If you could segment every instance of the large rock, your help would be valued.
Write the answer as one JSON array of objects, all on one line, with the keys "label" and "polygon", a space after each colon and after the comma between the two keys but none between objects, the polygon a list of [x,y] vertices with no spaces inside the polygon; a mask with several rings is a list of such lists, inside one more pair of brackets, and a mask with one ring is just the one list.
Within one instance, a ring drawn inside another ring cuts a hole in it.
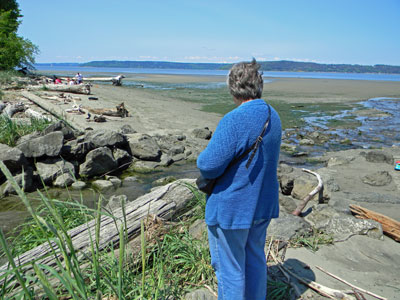
[{"label": "large rock", "polygon": [[49,184],[53,182],[57,177],[64,173],[75,174],[75,169],[73,164],[60,158],[50,158],[43,161],[36,163],[36,168],[38,174],[45,184]]},{"label": "large rock", "polygon": [[84,163],[80,165],[80,169],[79,174],[85,177],[91,177],[105,174],[116,169],[119,166],[113,157],[110,149],[106,147],[101,147],[91,151],[87,154],[86,159]]},{"label": "large rock", "polygon": [[128,145],[126,136],[119,132],[114,131],[102,130],[92,130],[94,131],[89,131],[85,134],[84,139],[87,142],[91,142],[95,147],[95,148],[107,146],[111,147],[124,148]]},{"label": "large rock", "polygon": [[60,121],[59,121],[48,126],[41,134],[42,135],[46,135],[49,133],[58,131],[62,132],[65,140],[68,140],[75,139],[77,135],[77,131],[76,133],[71,127],[67,126],[64,122]]},{"label": "large rock", "polygon": [[161,150],[159,146],[155,140],[150,136],[146,134],[141,134],[137,135],[130,135],[129,140],[129,144],[132,155],[142,160],[154,161],[158,161],[161,156]]},{"label": "large rock", "polygon": [[276,239],[284,240],[286,241],[291,239],[299,235],[303,235],[311,231],[311,227],[303,218],[282,212],[281,211],[280,217],[276,219],[272,219],[270,224],[268,228],[268,236],[272,236]]},{"label": "large rock", "polygon": [[392,176],[386,171],[379,171],[374,173],[368,174],[362,177],[361,179],[363,183],[373,186],[384,186],[389,184],[392,180]]},{"label": "large rock", "polygon": [[304,218],[315,228],[322,230],[327,233],[333,235],[337,239],[343,239],[356,234],[367,235],[379,239],[383,237],[382,226],[377,222],[372,220],[358,219],[351,215],[338,212],[338,211],[331,207],[326,205],[315,205],[313,208],[311,213]]},{"label": "large rock", "polygon": [[202,288],[191,292],[185,295],[185,300],[217,300],[217,297],[211,293],[208,289],[204,288]]},{"label": "large rock", "polygon": [[[0,144],[0,159],[6,166],[12,174],[14,174],[21,171],[23,167],[25,170],[28,166],[28,162],[25,157],[22,151],[17,148],[12,148],[4,144]],[[3,174],[0,170],[0,178],[2,178]]]},{"label": "large rock", "polygon": [[[34,189],[33,180],[32,181],[33,176],[33,172],[32,168],[28,167],[22,174],[17,174],[19,175],[14,176],[14,178],[18,185],[19,186],[26,192],[30,192]],[[7,181],[2,185],[1,190],[2,195],[6,196],[10,194],[16,194],[16,192],[14,188],[9,181]]]},{"label": "large rock", "polygon": [[203,139],[207,140],[211,139],[212,133],[209,129],[210,128],[206,127],[204,128],[198,128],[193,130],[192,133],[195,138]]},{"label": "large rock", "polygon": [[69,186],[73,184],[75,180],[74,176],[72,174],[68,173],[64,173],[64,174],[59,175],[53,183],[53,184],[55,187],[59,187],[61,188]]},{"label": "large rock", "polygon": [[382,151],[374,150],[368,152],[365,157],[368,162],[379,163],[384,163],[393,164],[393,156],[390,154],[384,152]]},{"label": "large rock", "polygon": [[67,159],[71,158],[75,159],[79,161],[83,160],[89,151],[95,149],[95,145],[91,142],[73,140],[66,142],[62,148],[62,150],[61,155]]},{"label": "large rock", "polygon": [[294,185],[294,180],[293,176],[284,174],[285,175],[280,176],[280,181],[279,179],[282,194],[286,195],[290,195],[292,192]]},{"label": "large rock", "polygon": [[99,192],[104,193],[111,190],[114,190],[114,186],[113,183],[107,180],[96,180],[92,182],[92,187],[99,191]]},{"label": "large rock", "polygon": [[59,131],[53,132],[41,137],[38,137],[25,142],[17,146],[20,150],[24,153],[25,157],[31,158],[37,158],[45,155],[50,157],[54,157],[59,155],[63,146],[63,142],[64,138],[63,133]]},{"label": "large rock", "polygon": [[113,156],[117,163],[119,167],[123,167],[128,168],[130,163],[132,162],[132,157],[127,151],[120,149],[117,148],[113,150]]}]

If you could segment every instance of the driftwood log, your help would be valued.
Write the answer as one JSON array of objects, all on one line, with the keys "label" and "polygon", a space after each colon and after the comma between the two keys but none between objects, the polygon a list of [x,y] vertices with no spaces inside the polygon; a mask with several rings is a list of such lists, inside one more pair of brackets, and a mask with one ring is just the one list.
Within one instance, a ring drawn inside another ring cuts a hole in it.
[{"label": "driftwood log", "polygon": [[28,86],[27,89],[30,90],[42,90],[44,89],[49,91],[66,92],[78,94],[84,94],[89,95],[91,91],[91,85],[89,84],[70,85],[60,84],[45,84],[47,85],[42,85]]},{"label": "driftwood log", "polygon": [[50,117],[46,116],[41,113],[36,111],[29,108],[25,110],[25,116],[26,114],[29,118],[30,117],[38,119],[45,119],[43,120],[51,121],[52,119]]},{"label": "driftwood log", "polygon": [[349,205],[350,209],[353,214],[358,218],[365,219],[370,219],[374,220],[378,222],[382,225],[382,229],[385,234],[395,240],[395,241],[400,242],[400,222],[386,216],[373,211],[362,207],[357,205]]},{"label": "driftwood log", "polygon": [[321,178],[320,175],[315,172],[311,171],[307,169],[302,169],[302,171],[309,173],[317,177],[318,181],[318,185],[308,194],[296,208],[292,213],[293,215],[298,216],[299,216],[306,205],[315,195],[321,191],[323,187],[323,183]]},{"label": "driftwood log", "polygon": [[[187,204],[193,197],[192,189],[190,186],[196,184],[194,180],[187,179],[185,180],[179,180],[159,188],[150,193],[146,194],[131,202],[125,204],[126,222],[126,236],[130,239],[140,234],[141,220],[150,214],[165,219],[169,219],[185,208]],[[49,244],[45,243],[20,255],[14,259],[16,266],[22,266],[22,272],[33,271],[33,267],[31,263],[34,260],[36,264],[42,264],[57,268],[55,254],[51,252],[51,248]],[[93,220],[68,231],[68,235],[71,237],[74,248],[77,253],[80,260],[91,254],[91,245],[90,241],[96,242],[95,234],[96,220]],[[99,245],[100,250],[104,249],[112,243],[117,247],[119,243],[119,229],[124,220],[122,209],[117,209],[113,211],[114,218],[104,215],[101,217]],[[53,247],[55,250],[57,258],[63,259],[60,252],[54,242]],[[0,275],[8,269],[8,263],[0,267]]]},{"label": "driftwood log", "polygon": [[[112,82],[112,84],[118,86],[122,85],[122,79],[126,77],[122,75],[117,75],[119,76],[111,77],[85,77],[83,78],[83,82],[96,82],[94,81],[101,82]],[[66,77],[61,78],[61,79],[66,81],[69,79]]]},{"label": "driftwood log", "polygon": [[10,118],[13,117],[15,113],[19,112],[23,112],[25,110],[25,106],[24,103],[20,102],[16,103],[12,103],[14,104],[8,103],[10,104],[6,105],[2,113]]},{"label": "driftwood log", "polygon": [[121,117],[122,118],[127,117],[129,116],[129,112],[125,107],[125,106],[123,102],[121,104],[117,105],[115,109],[93,108],[89,107],[86,106],[82,107],[91,113],[101,115],[117,117]]}]

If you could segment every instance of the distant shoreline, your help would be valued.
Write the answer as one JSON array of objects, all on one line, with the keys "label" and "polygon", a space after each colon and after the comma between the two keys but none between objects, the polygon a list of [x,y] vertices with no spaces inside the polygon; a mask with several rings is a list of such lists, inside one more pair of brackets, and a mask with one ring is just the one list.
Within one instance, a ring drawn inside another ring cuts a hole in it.
[{"label": "distant shoreline", "polygon": [[[115,75],[122,74],[137,75],[141,74],[152,75],[160,75],[205,76],[222,76],[226,77],[228,70],[212,70],[190,69],[159,69],[149,68],[145,69],[141,68],[120,68],[98,67],[88,67],[77,65],[66,65],[36,64],[37,72],[44,72],[56,75],[64,74],[75,75],[76,72],[86,73],[86,76],[95,76],[95,74],[101,74]],[[264,78],[298,78],[321,79],[361,80],[378,81],[389,81],[400,82],[400,74],[361,73],[350,73],[328,72],[302,72],[298,71],[294,72],[274,71],[263,71],[264,75]]]},{"label": "distant shoreline", "polygon": [[[259,61],[262,71],[269,72],[318,72],[331,73],[380,74],[400,74],[400,66],[385,65],[381,64],[371,65],[343,64],[326,64],[306,62],[286,61]],[[198,70],[229,70],[233,64],[231,63],[193,63],[179,62],[157,61],[90,61],[92,62],[80,63],[46,63],[38,64],[36,65],[82,67],[118,68],[161,69],[175,69]]]}]

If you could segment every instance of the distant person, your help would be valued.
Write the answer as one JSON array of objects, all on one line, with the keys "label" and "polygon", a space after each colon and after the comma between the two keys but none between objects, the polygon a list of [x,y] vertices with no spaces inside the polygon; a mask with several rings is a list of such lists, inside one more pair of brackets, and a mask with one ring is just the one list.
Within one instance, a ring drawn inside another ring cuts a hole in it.
[{"label": "distant person", "polygon": [[281,140],[281,122],[278,114],[273,107],[261,99],[263,87],[262,73],[258,71],[260,67],[253,58],[253,62],[242,62],[234,65],[229,72],[228,79],[229,90],[237,107],[222,118],[205,150],[201,152],[197,160],[197,165],[203,177],[209,179],[218,178],[211,193],[207,198],[205,213],[205,220],[208,227],[208,234],[212,265],[218,279],[218,300],[265,300],[267,291],[267,272],[266,259],[264,251],[267,228],[272,218],[277,218],[279,214],[279,185],[277,177],[277,171]]},{"label": "distant person", "polygon": [[54,83],[57,84],[62,84],[62,82],[60,78],[56,78]]},{"label": "distant person", "polygon": [[78,72],[75,77],[76,81],[77,84],[81,84],[83,80],[83,78],[82,74],[81,74]]}]

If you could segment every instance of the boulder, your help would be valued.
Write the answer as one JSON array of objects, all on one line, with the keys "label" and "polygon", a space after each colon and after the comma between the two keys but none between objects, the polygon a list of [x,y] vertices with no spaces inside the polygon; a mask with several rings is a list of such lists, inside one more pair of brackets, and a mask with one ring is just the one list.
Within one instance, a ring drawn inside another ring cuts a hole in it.
[{"label": "boulder", "polygon": [[59,175],[53,183],[53,184],[55,187],[59,187],[61,188],[69,186],[73,184],[75,180],[75,178],[71,175],[73,174],[68,173],[64,173],[60,175]]},{"label": "boulder", "polygon": [[209,129],[210,128],[206,127],[204,128],[198,128],[193,130],[192,133],[195,138],[203,139],[207,140],[211,139],[212,133]]},{"label": "boulder", "polygon": [[172,147],[171,147],[168,152],[168,155],[173,157],[174,156],[181,154],[183,154],[185,151],[185,147],[182,145],[177,145]]},{"label": "boulder", "polygon": [[269,237],[273,237],[272,236],[276,239],[284,240],[287,241],[293,238],[298,235],[302,235],[307,233],[311,231],[311,226],[301,217],[296,216],[282,212],[281,211],[280,217],[276,219],[272,219],[267,232]]},{"label": "boulder", "polygon": [[284,174],[285,175],[280,176],[280,181],[279,179],[282,194],[285,195],[290,195],[292,192],[294,185],[294,180],[293,176]]},{"label": "boulder", "polygon": [[393,156],[390,154],[386,153],[382,151],[377,150],[373,150],[366,153],[365,159],[369,162],[378,163],[384,163],[393,164]]},{"label": "boulder", "polygon": [[207,289],[205,288],[201,288],[186,294],[184,300],[217,300],[217,297]]},{"label": "boulder", "polygon": [[132,157],[127,151],[117,148],[113,150],[113,155],[119,167],[125,166],[127,169],[129,166],[129,165],[132,161]]},{"label": "boulder", "polygon": [[369,174],[368,174],[362,177],[361,180],[364,183],[373,186],[384,186],[389,184],[392,180],[392,176],[386,171],[379,171]]},{"label": "boulder", "polygon": [[[32,168],[28,167],[22,174],[17,174],[19,175],[14,176],[14,178],[17,183],[25,192],[29,192],[33,191],[34,187],[32,177],[33,179],[33,172]],[[9,181],[6,181],[2,186],[1,190],[2,196],[6,196],[10,194],[16,194],[15,190]]]},{"label": "boulder", "polygon": [[136,160],[130,165],[129,169],[134,172],[145,174],[146,174],[159,171],[156,169],[159,168],[160,168],[162,163],[153,161],[148,161]]},{"label": "boulder", "polygon": [[132,128],[131,125],[127,124],[123,125],[120,129],[119,132],[124,135],[129,134],[137,133],[137,131]]},{"label": "boulder", "polygon": [[84,141],[83,141],[74,140],[66,142],[62,148],[61,155],[67,159],[75,159],[79,161],[82,161],[86,156],[88,152],[94,149],[95,149],[95,147],[93,143]]},{"label": "boulder", "polygon": [[86,159],[84,163],[80,165],[79,173],[81,176],[88,177],[103,175],[116,169],[118,165],[114,158],[110,149],[106,147],[101,147],[91,151],[87,154]]},{"label": "boulder", "polygon": [[83,139],[87,142],[91,142],[94,146],[95,148],[107,146],[110,147],[124,148],[128,146],[127,137],[121,133],[120,132],[104,130],[94,130],[90,131],[87,131]]},{"label": "boulder", "polygon": [[41,179],[46,184],[50,184],[59,176],[64,173],[75,174],[75,169],[73,164],[60,158],[49,158],[45,160],[36,163],[37,172]]},{"label": "boulder", "polygon": [[75,190],[84,190],[82,189],[86,188],[87,184],[85,182],[81,181],[77,181],[73,183],[72,183],[71,187]]},{"label": "boulder", "polygon": [[291,213],[296,209],[297,205],[296,201],[291,197],[289,196],[285,196],[281,194],[279,196],[279,203],[280,207],[284,209],[286,212],[290,214]]},{"label": "boulder", "polygon": [[327,167],[330,167],[340,165],[346,165],[350,163],[354,158],[355,157],[350,158],[346,157],[335,156],[330,158],[329,159],[327,163]]},{"label": "boulder", "polygon": [[153,161],[159,161],[161,154],[161,150],[159,146],[155,140],[150,135],[144,134],[140,134],[136,135],[129,135],[129,144],[132,155],[142,160]]},{"label": "boulder", "polygon": [[139,181],[136,177],[132,176],[128,176],[123,179],[122,184],[124,187],[131,186],[139,182]]},{"label": "boulder", "polygon": [[74,131],[71,127],[67,126],[64,122],[60,121],[57,122],[52,124],[47,127],[41,134],[42,136],[47,134],[53,132],[59,131],[62,132],[65,140],[70,140],[75,139],[78,134],[78,133]]},{"label": "boulder", "polygon": [[41,137],[34,138],[23,143],[18,145],[17,148],[21,150],[27,158],[37,158],[45,155],[51,157],[55,157],[59,155],[63,146],[63,142],[64,138],[63,133],[59,131],[53,132]]},{"label": "boulder", "polygon": [[113,183],[107,180],[96,180],[92,182],[92,187],[98,191],[102,193],[112,190],[114,190],[114,186]]},{"label": "boulder", "polygon": [[109,181],[113,184],[114,188],[116,189],[122,186],[122,182],[118,177],[114,176],[105,176],[105,179]]},{"label": "boulder", "polygon": [[363,235],[367,235],[371,237],[381,239],[383,235],[381,224],[372,220],[358,219],[349,214],[340,213],[330,206],[324,205],[317,205],[313,207],[312,212],[305,217],[306,221],[310,223],[315,228],[323,231],[334,236],[335,239],[344,239],[352,235],[358,234]]},{"label": "boulder", "polygon": [[[8,146],[4,144],[0,144],[0,159],[6,166],[12,174],[19,173],[22,169],[22,168],[26,169],[28,165],[28,162],[24,155],[22,151],[17,148],[13,148]],[[3,174],[0,170],[0,178],[2,178]]]}]

